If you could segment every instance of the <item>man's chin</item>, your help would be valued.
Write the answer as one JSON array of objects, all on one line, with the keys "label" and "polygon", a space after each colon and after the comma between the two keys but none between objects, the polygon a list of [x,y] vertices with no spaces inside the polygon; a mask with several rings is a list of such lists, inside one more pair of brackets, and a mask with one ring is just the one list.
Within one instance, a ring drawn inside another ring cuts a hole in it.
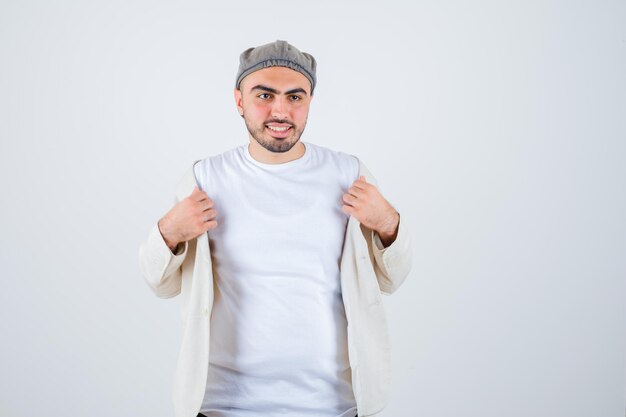
[{"label": "man's chin", "polygon": [[293,148],[297,144],[298,140],[293,143],[289,142],[290,137],[281,138],[277,138],[270,136],[269,141],[265,141],[260,145],[269,151],[277,153],[282,153],[287,152]]}]

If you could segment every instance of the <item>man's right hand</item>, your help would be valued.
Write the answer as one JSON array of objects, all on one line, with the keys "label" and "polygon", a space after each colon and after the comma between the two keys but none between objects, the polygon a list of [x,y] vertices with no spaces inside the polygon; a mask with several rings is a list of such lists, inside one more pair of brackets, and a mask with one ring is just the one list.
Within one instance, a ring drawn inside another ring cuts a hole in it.
[{"label": "man's right hand", "polygon": [[173,252],[179,243],[187,241],[215,228],[218,224],[215,219],[218,213],[213,207],[213,202],[204,191],[201,191],[196,184],[192,193],[187,197],[179,202],[158,221],[158,226],[166,244]]}]

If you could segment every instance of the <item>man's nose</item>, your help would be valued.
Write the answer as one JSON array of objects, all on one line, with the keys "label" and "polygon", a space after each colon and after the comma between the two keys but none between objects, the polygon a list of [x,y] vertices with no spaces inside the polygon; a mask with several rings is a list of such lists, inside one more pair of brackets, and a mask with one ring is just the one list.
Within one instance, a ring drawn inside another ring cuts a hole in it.
[{"label": "man's nose", "polygon": [[272,115],[274,118],[281,119],[287,118],[288,114],[288,105],[287,101],[285,97],[278,97],[273,101],[272,111]]}]

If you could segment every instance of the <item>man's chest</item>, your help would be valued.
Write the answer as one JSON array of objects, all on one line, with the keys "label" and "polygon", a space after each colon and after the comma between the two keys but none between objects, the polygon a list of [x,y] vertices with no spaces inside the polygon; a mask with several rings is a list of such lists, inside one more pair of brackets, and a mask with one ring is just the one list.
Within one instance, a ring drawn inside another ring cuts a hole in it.
[{"label": "man's chest", "polygon": [[236,268],[248,265],[262,266],[270,270],[279,270],[287,265],[301,263],[316,264],[337,262],[341,254],[348,217],[341,209],[344,186],[339,180],[324,176],[312,176],[295,179],[276,178],[272,181],[257,181],[252,177],[241,176],[237,178],[231,178],[228,182],[214,181],[210,184],[210,196],[218,213],[218,227],[209,233],[212,255],[216,263]]}]

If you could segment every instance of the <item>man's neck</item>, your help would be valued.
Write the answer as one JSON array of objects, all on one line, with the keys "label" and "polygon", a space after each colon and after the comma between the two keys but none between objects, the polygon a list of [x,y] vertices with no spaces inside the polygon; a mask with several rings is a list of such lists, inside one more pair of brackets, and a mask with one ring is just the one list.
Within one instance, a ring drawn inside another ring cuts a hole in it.
[{"label": "man's neck", "polygon": [[250,155],[258,162],[269,164],[281,164],[298,159],[304,155],[305,151],[305,145],[299,140],[288,152],[272,152],[266,149],[253,139],[251,139],[248,148]]}]

